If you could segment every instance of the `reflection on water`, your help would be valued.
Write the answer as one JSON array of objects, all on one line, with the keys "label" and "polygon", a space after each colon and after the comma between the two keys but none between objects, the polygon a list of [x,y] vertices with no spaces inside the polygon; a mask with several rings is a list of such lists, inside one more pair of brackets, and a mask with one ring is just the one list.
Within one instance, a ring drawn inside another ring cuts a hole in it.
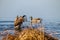
[{"label": "reflection on water", "polygon": [[[49,34],[54,36],[55,37],[60,38],[60,23],[55,23],[49,22],[51,23],[46,23],[44,24],[45,32],[47,32]],[[14,33],[14,28],[13,21],[11,22],[12,21],[8,22],[0,22],[0,33],[0,37],[3,37],[1,35],[4,34],[5,34],[6,36],[7,32],[13,33],[12,32]],[[28,23],[30,22],[27,22],[23,23],[23,26],[31,25]],[[37,25],[33,25],[33,27],[37,28]],[[27,23],[27,24],[26,25],[26,23]],[[39,25],[38,24],[38,26],[39,26]]]}]

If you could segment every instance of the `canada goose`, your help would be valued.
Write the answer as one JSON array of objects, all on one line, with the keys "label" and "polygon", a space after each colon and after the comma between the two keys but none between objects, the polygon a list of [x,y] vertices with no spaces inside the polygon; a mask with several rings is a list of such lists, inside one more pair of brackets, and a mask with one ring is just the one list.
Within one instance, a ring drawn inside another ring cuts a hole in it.
[{"label": "canada goose", "polygon": [[31,22],[32,24],[41,23],[42,19],[40,18],[33,18],[31,15],[30,19],[31,17]]},{"label": "canada goose", "polygon": [[17,16],[14,22],[14,26],[16,27],[13,27],[17,30],[21,30],[21,26],[24,21],[25,14],[24,16],[20,16],[20,17]]}]

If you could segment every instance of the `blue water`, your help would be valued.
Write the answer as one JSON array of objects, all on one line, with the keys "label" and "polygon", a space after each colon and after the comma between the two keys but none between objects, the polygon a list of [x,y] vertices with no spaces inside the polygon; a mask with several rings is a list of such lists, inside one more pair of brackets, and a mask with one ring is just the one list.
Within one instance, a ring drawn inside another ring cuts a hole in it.
[{"label": "blue water", "polygon": [[[60,21],[59,23],[57,22],[47,22],[43,24],[45,29],[45,33],[46,32],[49,34],[53,35],[53,36],[58,38],[59,40],[60,36]],[[0,21],[0,32],[6,30],[14,30],[14,22],[12,21]],[[30,24],[29,23],[25,24],[27,23],[24,24],[25,26]]]},{"label": "blue water", "polygon": [[45,27],[45,31],[50,34],[52,34],[52,36],[57,37],[59,40],[60,38],[60,23],[56,22],[49,22],[44,25]]}]

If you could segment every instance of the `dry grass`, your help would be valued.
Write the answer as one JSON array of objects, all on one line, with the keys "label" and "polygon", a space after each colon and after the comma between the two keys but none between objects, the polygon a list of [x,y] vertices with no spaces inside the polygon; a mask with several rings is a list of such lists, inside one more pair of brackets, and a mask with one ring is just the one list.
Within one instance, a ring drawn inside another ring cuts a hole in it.
[{"label": "dry grass", "polygon": [[47,35],[43,32],[40,31],[36,29],[26,29],[24,30],[23,30],[15,40],[58,40],[58,39],[51,37],[53,36]]},{"label": "dry grass", "polygon": [[29,29],[22,30],[16,37],[11,35],[8,36],[8,40],[59,40],[55,38],[54,38],[51,36],[45,33],[38,30],[39,29],[35,29],[27,28]]},{"label": "dry grass", "polygon": [[16,37],[10,34],[6,35],[8,36],[3,37],[3,39],[1,40],[14,40],[15,38]]}]

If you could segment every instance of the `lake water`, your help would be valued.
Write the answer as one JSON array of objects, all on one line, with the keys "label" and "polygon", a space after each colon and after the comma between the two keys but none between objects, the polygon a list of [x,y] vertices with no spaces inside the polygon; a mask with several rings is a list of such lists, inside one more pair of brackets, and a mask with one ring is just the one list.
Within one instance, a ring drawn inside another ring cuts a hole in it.
[{"label": "lake water", "polygon": [[[54,37],[57,37],[59,40],[60,36],[60,22],[45,22],[44,24],[43,22],[44,29],[45,27],[45,32],[46,32]],[[11,33],[15,33],[13,32],[14,30],[14,22],[12,21],[0,21],[0,39],[1,40],[1,38],[3,35],[1,34],[7,34],[6,30]],[[23,25],[25,25],[25,26],[30,24],[29,23],[29,21],[26,25],[26,21]]]}]

